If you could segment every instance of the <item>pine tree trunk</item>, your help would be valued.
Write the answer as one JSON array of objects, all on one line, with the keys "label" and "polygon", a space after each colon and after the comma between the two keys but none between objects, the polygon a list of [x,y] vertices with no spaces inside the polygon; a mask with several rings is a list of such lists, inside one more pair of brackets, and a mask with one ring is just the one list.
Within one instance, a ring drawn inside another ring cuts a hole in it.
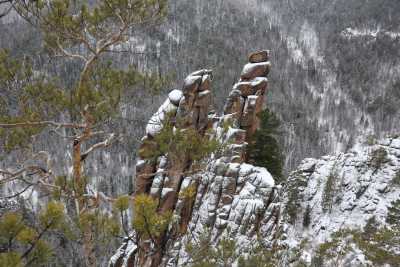
[{"label": "pine tree trunk", "polygon": [[[73,145],[73,176],[75,188],[75,202],[78,216],[81,216],[88,212],[85,208],[86,201],[82,196],[85,190],[85,182],[83,181],[82,172],[81,144],[82,140],[75,137]],[[94,252],[94,248],[91,227],[91,225],[86,221],[83,230],[83,247],[85,259],[85,265],[88,267],[96,267],[96,257]]]},{"label": "pine tree trunk", "polygon": [[83,230],[83,242],[85,258],[85,262],[87,267],[96,267],[96,257],[94,251],[93,240],[92,236],[91,225],[87,223]]}]

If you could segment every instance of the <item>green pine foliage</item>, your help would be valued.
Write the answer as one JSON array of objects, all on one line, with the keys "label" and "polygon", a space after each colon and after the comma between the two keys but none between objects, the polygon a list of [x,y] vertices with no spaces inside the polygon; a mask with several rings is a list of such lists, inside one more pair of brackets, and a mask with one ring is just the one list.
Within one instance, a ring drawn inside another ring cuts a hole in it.
[{"label": "green pine foliage", "polygon": [[41,211],[37,219],[39,224],[34,224],[20,212],[8,212],[2,215],[0,222],[0,246],[2,249],[0,252],[0,266],[42,266],[53,258],[54,254],[51,244],[51,231],[56,231],[61,235],[65,234],[64,230],[66,225],[64,204],[57,202],[49,202],[47,206]]},{"label": "green pine foliage", "polygon": [[383,165],[384,164],[390,161],[388,157],[388,154],[386,150],[382,147],[379,148],[371,152],[368,164],[376,171],[380,169]]},{"label": "green pine foliage", "polygon": [[332,235],[332,240],[321,244],[313,260],[314,264],[311,266],[325,266],[328,261],[338,266],[343,263],[343,260],[346,255],[354,251],[353,243],[355,247],[361,250],[368,260],[372,262],[373,266],[397,266],[400,261],[400,255],[398,252],[400,248],[400,228],[398,224],[391,225],[391,227],[380,227],[380,223],[372,216],[368,221],[365,227],[361,230],[342,229]]},{"label": "green pine foliage", "polygon": [[400,170],[398,170],[395,174],[391,182],[392,185],[396,187],[400,187]]},{"label": "green pine foliage", "polygon": [[400,199],[397,200],[392,202],[390,207],[388,209],[388,214],[386,220],[386,222],[400,229]]},{"label": "green pine foliage", "polygon": [[[168,154],[172,160],[181,160],[185,157],[194,161],[199,161],[214,152],[221,150],[225,146],[216,139],[211,132],[207,132],[203,135],[193,128],[180,129],[173,126],[178,123],[172,123],[171,120],[167,119],[163,126],[162,130],[154,138],[146,140],[143,146],[143,150],[139,151],[139,155],[144,158],[153,159],[155,160],[158,156]],[[208,130],[212,132],[212,129]]]},{"label": "green pine foliage", "polygon": [[135,196],[134,205],[134,214],[132,223],[133,227],[140,236],[146,239],[150,239],[156,244],[155,239],[161,236],[161,235],[167,228],[171,220],[172,212],[167,212],[163,214],[158,213],[157,209],[158,207],[158,202],[150,196],[143,194]]},{"label": "green pine foliage", "polygon": [[195,267],[199,267],[234,266],[234,262],[240,267],[273,267],[278,266],[280,256],[283,248],[276,246],[269,248],[265,247],[260,240],[257,240],[253,246],[246,251],[246,253],[241,253],[237,250],[238,246],[235,239],[231,238],[229,230],[225,235],[221,237],[220,241],[215,246],[211,240],[209,230],[206,231],[196,239],[191,240],[185,244],[185,249],[188,255],[186,266]]},{"label": "green pine foliage", "polygon": [[337,192],[336,188],[336,184],[338,179],[337,175],[334,171],[330,171],[332,172],[328,175],[324,188],[322,198],[322,210],[325,212],[331,211],[335,195]]},{"label": "green pine foliage", "polygon": [[283,169],[283,160],[284,160],[281,147],[278,141],[280,122],[277,116],[270,109],[265,109],[258,115],[260,119],[260,126],[254,135],[253,140],[249,141],[248,152],[248,161],[253,164],[259,166],[267,168],[274,178],[277,183],[284,182]]},{"label": "green pine foliage", "polygon": [[[109,146],[117,134],[109,129],[108,124],[119,114],[121,105],[130,91],[142,86],[156,91],[165,84],[166,80],[157,73],[145,73],[133,66],[121,68],[113,62],[110,52],[132,36],[135,29],[161,22],[166,15],[167,7],[167,0],[103,0],[94,2],[65,0],[43,1],[29,1],[17,0],[12,2],[14,11],[21,17],[39,30],[44,51],[35,51],[40,55],[60,58],[58,63],[73,64],[75,69],[70,81],[65,81],[64,77],[58,77],[57,73],[35,68],[35,64],[26,57],[17,57],[0,48],[0,152],[10,152],[27,148],[30,153],[21,153],[25,158],[19,160],[32,160],[30,156],[35,152],[35,137],[44,132],[53,132],[69,141],[70,146],[63,149],[71,149],[73,168],[73,177],[61,174],[57,176],[44,164],[38,163],[31,175],[37,182],[25,181],[29,187],[39,185],[38,190],[45,189],[45,195],[49,197],[48,205],[37,214],[32,215],[38,223],[30,225],[21,212],[11,213],[2,216],[0,220],[1,227],[0,232],[1,248],[6,248],[0,256],[0,266],[42,266],[58,255],[52,248],[57,241],[78,248],[76,253],[81,261],[88,266],[97,266],[96,258],[106,257],[111,243],[116,241],[116,237],[127,234],[126,214],[129,202],[126,197],[117,198],[114,211],[110,214],[102,209],[102,202],[111,200],[103,194],[93,194],[86,189],[90,179],[85,173],[84,161],[99,140],[103,141],[103,147]],[[9,179],[24,182],[22,176],[9,173]],[[63,265],[62,259],[53,261],[54,266]],[[18,170],[18,166],[7,166],[7,168]]]},{"label": "green pine foliage", "polygon": [[[63,78],[51,76],[43,71],[34,69],[32,62],[24,58],[11,58],[7,51],[0,50],[0,87],[3,91],[0,95],[0,123],[7,124],[29,122],[57,121],[62,114],[67,114],[72,123],[80,123],[84,121],[98,125],[104,123],[117,112],[121,101],[129,90],[144,84],[154,87],[151,91],[156,91],[167,82],[164,78],[157,74],[149,73],[143,73],[133,66],[126,69],[119,69],[109,60],[108,53],[114,46],[126,41],[134,27],[142,27],[159,22],[166,16],[167,6],[167,0],[156,0],[122,1],[116,0],[98,1],[93,5],[83,1],[60,0],[50,1],[18,1],[13,1],[14,10],[23,18],[39,29],[43,36],[44,52],[51,56],[66,58],[65,63],[71,60],[75,62],[78,73],[69,83],[62,82]],[[49,124],[39,124],[21,127],[5,128],[0,129],[0,139],[7,151],[28,146],[31,141],[31,137],[41,132]]]},{"label": "green pine foliage", "polygon": [[236,250],[237,246],[236,241],[226,235],[221,238],[217,245],[213,245],[211,241],[209,231],[205,231],[205,233],[199,237],[197,241],[192,240],[185,245],[185,249],[189,256],[188,262],[188,266],[193,267],[203,267],[226,266],[231,266],[239,259],[239,255]]},{"label": "green pine foliage", "polygon": [[328,266],[325,261],[332,261],[339,265],[347,254],[353,250],[350,243],[346,242],[345,237],[351,234],[351,231],[347,229],[342,229],[337,232],[331,235],[331,240],[322,244],[318,247],[317,251],[312,260],[311,266],[315,267],[320,266]]},{"label": "green pine foliage", "polygon": [[286,204],[285,214],[286,213],[287,214],[289,223],[293,224],[296,222],[298,215],[299,211],[301,208],[301,204],[303,200],[303,196],[301,193],[301,187],[303,187],[307,186],[307,181],[304,176],[300,173],[294,173],[293,175],[293,179],[289,180],[287,184],[288,200]]},{"label": "green pine foliage", "polygon": [[262,245],[258,244],[255,248],[251,250],[248,256],[241,256],[238,261],[238,267],[273,267],[278,266],[279,260],[279,250],[276,248],[268,249],[263,247]]},{"label": "green pine foliage", "polygon": [[303,222],[303,226],[307,228],[307,226],[308,228],[311,222],[311,209],[310,205],[307,205],[306,209],[304,213]]}]

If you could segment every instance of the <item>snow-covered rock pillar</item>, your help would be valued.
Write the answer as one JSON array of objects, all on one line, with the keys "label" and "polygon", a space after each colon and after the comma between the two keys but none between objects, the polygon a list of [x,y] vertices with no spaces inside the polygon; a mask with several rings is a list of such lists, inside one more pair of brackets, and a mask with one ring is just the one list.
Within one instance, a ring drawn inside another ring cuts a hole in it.
[{"label": "snow-covered rock pillar", "polygon": [[[190,128],[203,135],[209,123],[208,114],[211,101],[211,88],[212,70],[199,70],[191,74],[185,79],[182,90],[174,90],[168,94],[168,98],[151,118],[146,128],[146,134],[139,149],[139,159],[136,167],[135,194],[149,194],[159,201],[159,211],[162,213],[169,211],[173,211],[176,205],[180,188],[185,171],[189,169],[191,158],[180,151],[176,152],[168,152],[168,157],[162,155],[155,159],[153,153],[159,149],[155,137],[162,132],[163,127],[172,126],[174,132],[179,131],[184,131]],[[139,255],[139,259],[140,266],[158,266],[162,252],[152,257],[146,257],[147,251],[140,251]],[[163,236],[157,242],[163,242]],[[144,248],[146,240],[142,240],[143,246]]]},{"label": "snow-covered rock pillar", "polygon": [[[266,169],[246,164],[246,146],[259,124],[257,115],[262,109],[264,96],[267,85],[267,75],[270,69],[269,51],[260,51],[250,55],[248,63],[244,66],[239,81],[234,85],[225,105],[223,114],[219,117],[214,114],[209,115],[211,100],[211,81],[212,75],[210,70],[200,70],[189,75],[185,80],[181,91],[173,90],[166,101],[152,117],[146,129],[146,135],[140,148],[135,185],[135,194],[148,194],[159,200],[159,212],[172,211],[175,219],[168,229],[168,239],[163,237],[157,241],[164,250],[157,253],[147,253],[141,249],[137,252],[136,246],[130,241],[125,245],[132,250],[121,249],[120,253],[126,262],[139,258],[139,266],[179,266],[185,257],[184,243],[204,233],[206,228],[211,231],[211,238],[216,242],[230,228],[230,234],[238,237],[245,246],[252,243],[257,233],[267,236],[272,236],[279,212],[279,208],[271,204],[276,196],[274,179]],[[150,152],[157,149],[155,138],[167,123],[172,123],[175,131],[184,131],[190,128],[203,135],[211,126],[215,135],[224,145],[222,151],[215,153],[204,161],[206,166],[200,170],[195,170],[189,157],[183,153],[162,155],[156,160],[149,158]],[[189,198],[184,197],[187,189],[191,189],[194,196]],[[113,262],[121,262],[121,256],[115,254]],[[147,244],[142,242],[139,247],[145,248]],[[110,266],[121,266],[115,263]]]},{"label": "snow-covered rock pillar", "polygon": [[[267,76],[271,67],[269,60],[269,50],[264,50],[250,54],[249,61],[243,68],[240,80],[234,85],[232,90],[229,95],[224,108],[224,116],[233,118],[232,119],[233,128],[244,130],[245,132],[241,134],[236,132],[239,142],[236,137],[235,143],[239,144],[243,144],[243,141],[249,141],[257,128],[259,127],[259,119],[257,115],[262,109],[264,100],[264,95],[267,88],[268,81]],[[242,158],[236,160],[241,161],[245,160],[243,153]],[[244,140],[242,140],[241,136],[245,136]]]}]

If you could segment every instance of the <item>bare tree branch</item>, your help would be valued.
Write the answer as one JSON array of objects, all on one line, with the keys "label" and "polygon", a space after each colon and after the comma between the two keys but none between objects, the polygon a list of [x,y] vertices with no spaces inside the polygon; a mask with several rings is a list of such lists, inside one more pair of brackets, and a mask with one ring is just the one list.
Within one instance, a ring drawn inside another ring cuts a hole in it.
[{"label": "bare tree branch", "polygon": [[83,56],[79,54],[74,54],[69,52],[65,49],[62,46],[59,42],[57,39],[57,47],[64,56],[72,58],[77,58],[83,60],[85,63],[88,59]]},{"label": "bare tree branch", "polygon": [[95,150],[100,148],[104,148],[110,146],[114,140],[115,136],[115,134],[110,134],[110,136],[105,140],[101,142],[97,143],[92,146],[87,150],[83,153],[81,155],[81,159],[82,161],[86,159],[87,156]]},{"label": "bare tree branch", "polygon": [[28,190],[29,188],[33,186],[33,185],[30,184],[26,186],[23,190],[16,193],[12,195],[3,197],[0,197],[2,199],[11,199],[16,197],[22,194]]},{"label": "bare tree branch", "polygon": [[0,180],[0,184],[5,184],[3,183],[9,182],[17,178],[27,171],[36,171],[36,173],[42,173],[44,174],[49,172],[45,169],[39,166],[28,166],[14,172],[11,172],[6,170],[0,169],[0,174],[2,174],[2,175],[7,177],[5,178]]}]

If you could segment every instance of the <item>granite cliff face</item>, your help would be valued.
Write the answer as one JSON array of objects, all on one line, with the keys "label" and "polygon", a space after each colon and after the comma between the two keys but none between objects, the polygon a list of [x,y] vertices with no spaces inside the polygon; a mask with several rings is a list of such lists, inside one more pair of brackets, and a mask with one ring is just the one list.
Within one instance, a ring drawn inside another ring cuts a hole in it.
[{"label": "granite cliff face", "polygon": [[[400,136],[393,136],[378,141],[370,140],[366,143],[361,141],[347,153],[341,153],[334,156],[325,156],[319,159],[306,158],[300,165],[289,177],[286,185],[282,189],[283,195],[281,203],[285,215],[281,222],[281,226],[284,233],[284,242],[289,250],[299,249],[301,243],[306,240],[303,251],[299,254],[288,253],[285,260],[288,266],[295,266],[300,257],[309,265],[319,246],[326,242],[332,241],[333,234],[346,229],[360,229],[365,228],[369,220],[373,219],[381,228],[388,225],[387,220],[389,208],[393,206],[394,202],[400,199]],[[351,251],[339,261],[339,266],[384,266],[381,264],[372,262],[355,246],[353,251]],[[399,255],[398,240],[396,245],[392,247],[391,255]],[[338,262],[328,262],[324,266],[337,266]],[[346,242],[351,244],[351,239]]]},{"label": "granite cliff face", "polygon": [[[176,266],[185,263],[185,251],[183,245],[191,239],[198,237],[207,230],[211,232],[211,238],[215,243],[229,229],[229,235],[240,238],[241,246],[245,246],[255,238],[257,232],[265,236],[273,236],[280,209],[272,203],[276,195],[275,181],[265,168],[256,167],[246,163],[246,143],[254,133],[259,123],[257,115],[262,109],[266,89],[268,81],[266,77],[270,69],[269,51],[260,51],[249,56],[249,62],[244,67],[239,81],[233,87],[225,104],[223,115],[219,116],[210,111],[210,85],[212,74],[210,70],[202,70],[194,72],[185,79],[182,91],[175,90],[170,93],[167,99],[157,112],[152,116],[146,129],[146,135],[140,148],[135,180],[135,195],[143,193],[150,195],[158,200],[160,212],[172,209],[176,218],[168,230],[169,240],[161,239],[163,250],[161,254],[147,256],[151,250],[149,246],[147,253],[142,251],[131,241],[124,244],[110,262],[110,266]],[[176,131],[183,131],[192,128],[202,134],[209,134],[208,128],[212,130],[210,138],[214,137],[224,146],[204,161],[203,170],[193,170],[192,161],[185,155],[161,155],[157,161],[146,159],[146,151],[157,145],[151,142],[164,126],[167,112],[174,117]],[[196,189],[193,198],[181,197],[183,192],[190,187]],[[143,248],[148,240],[139,240],[139,247]]]}]

